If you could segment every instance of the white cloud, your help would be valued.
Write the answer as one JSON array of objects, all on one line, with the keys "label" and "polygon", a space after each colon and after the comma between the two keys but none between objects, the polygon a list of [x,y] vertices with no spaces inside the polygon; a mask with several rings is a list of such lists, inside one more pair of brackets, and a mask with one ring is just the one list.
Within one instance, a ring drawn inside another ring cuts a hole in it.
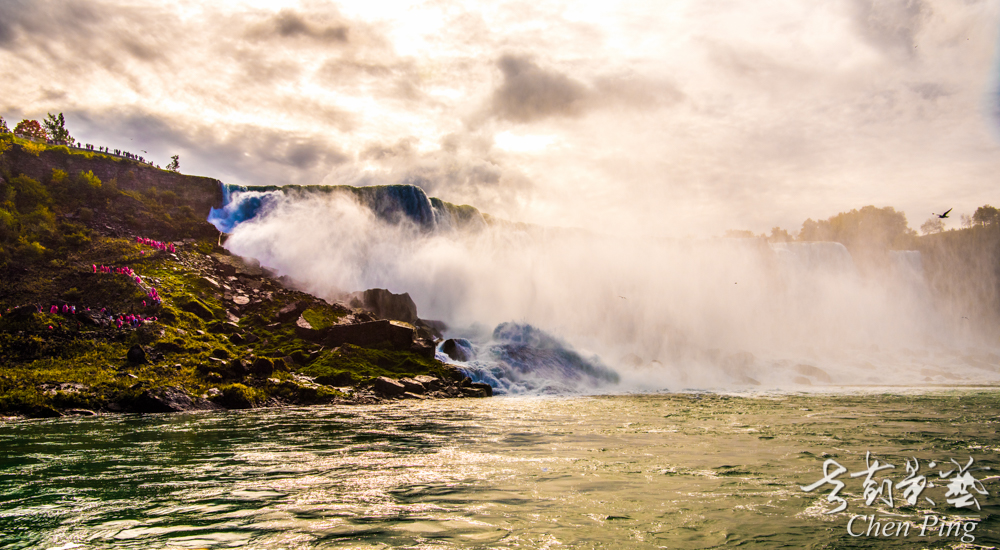
[{"label": "white cloud", "polygon": [[318,2],[183,3],[169,8],[154,2],[41,0],[0,5],[0,61],[6,69],[0,87],[0,113],[8,118],[62,111],[81,140],[127,149],[138,139],[161,162],[178,152],[186,169],[239,184],[422,181],[433,194],[515,219],[545,224],[613,227],[619,232],[716,234],[733,227],[764,231],[777,224],[793,230],[807,217],[822,218],[867,204],[896,206],[916,224],[929,212],[949,205],[964,213],[992,200],[1000,157],[997,127],[996,34],[1000,8],[995,2],[949,0],[793,2],[682,1],[641,3],[509,2],[371,2],[336,5]]}]

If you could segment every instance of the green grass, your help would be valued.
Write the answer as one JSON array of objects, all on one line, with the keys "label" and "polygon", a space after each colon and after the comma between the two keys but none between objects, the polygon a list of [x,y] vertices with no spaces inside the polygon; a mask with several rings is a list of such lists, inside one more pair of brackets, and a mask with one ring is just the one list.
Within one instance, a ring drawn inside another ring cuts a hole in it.
[{"label": "green grass", "polygon": [[[299,372],[312,376],[349,371],[357,382],[378,375],[445,374],[443,365],[411,353],[344,347],[334,353],[296,335],[295,318],[276,324],[277,311],[292,302],[306,302],[305,319],[321,330],[340,322],[348,311],[307,294],[269,285],[273,299],[256,301],[241,310],[237,329],[245,340],[231,339],[223,290],[206,280],[206,274],[135,242],[134,237],[111,237],[107,233],[148,236],[160,240],[196,239],[180,248],[177,255],[189,263],[203,263],[205,254],[226,253],[218,244],[216,230],[203,219],[208,179],[169,175],[176,191],[149,186],[136,191],[136,176],[131,171],[124,175],[121,189],[116,177],[103,182],[92,171],[65,161],[72,156],[107,157],[99,153],[0,138],[0,316],[0,414],[31,414],[39,408],[84,408],[106,410],[125,408],[144,390],[161,386],[181,386],[194,396],[219,387],[221,403],[234,407],[256,406],[275,398],[295,402],[324,402],[341,395],[332,389],[294,384],[291,373],[276,371],[273,375],[280,383],[214,378],[212,354],[249,362],[254,357],[295,357]],[[160,320],[133,331],[77,325],[77,319],[43,313],[21,321],[6,314],[7,309],[34,303],[47,312],[50,304],[72,303],[81,312],[87,309],[156,316]],[[92,264],[132,268],[146,284],[155,287],[164,301],[161,306],[143,305],[147,293],[126,275],[93,273]],[[12,144],[37,149],[45,170],[21,174],[9,159],[23,157]],[[125,365],[126,351],[137,343],[161,359],[154,365]],[[86,384],[87,388],[77,392],[46,392],[39,386],[62,383]],[[208,273],[220,284],[225,282],[214,273]],[[178,183],[175,178],[193,178]]]},{"label": "green grass", "polygon": [[302,314],[306,321],[315,329],[319,330],[331,327],[337,323],[346,313],[326,305],[322,304],[306,309]]}]

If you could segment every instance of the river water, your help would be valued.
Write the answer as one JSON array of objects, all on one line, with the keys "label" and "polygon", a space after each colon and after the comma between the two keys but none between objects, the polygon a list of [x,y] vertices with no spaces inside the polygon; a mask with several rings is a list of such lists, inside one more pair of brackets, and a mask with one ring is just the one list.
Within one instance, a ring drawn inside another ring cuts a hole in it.
[{"label": "river water", "polygon": [[[593,397],[501,398],[202,413],[19,421],[0,424],[0,549],[137,548],[675,548],[801,548],[964,547],[959,533],[986,547],[1000,544],[998,400],[994,389],[877,393],[728,395],[704,393]],[[864,471],[869,450],[873,458],[896,467],[873,475],[897,483],[906,478],[905,460],[914,458],[933,485],[920,494],[918,508],[905,508],[903,489],[894,489],[894,508],[877,499],[868,507],[863,494]],[[981,505],[958,508],[946,503],[945,473],[971,459],[970,474],[980,484],[967,490]],[[832,484],[805,493],[801,487],[823,479],[823,463],[830,458],[849,470],[838,477],[849,508],[837,514],[824,514],[838,503],[827,502]],[[908,533],[866,534],[867,520],[856,520],[848,534],[850,517],[876,514],[880,523],[911,521]],[[929,516],[950,526],[947,533],[919,530]]]}]

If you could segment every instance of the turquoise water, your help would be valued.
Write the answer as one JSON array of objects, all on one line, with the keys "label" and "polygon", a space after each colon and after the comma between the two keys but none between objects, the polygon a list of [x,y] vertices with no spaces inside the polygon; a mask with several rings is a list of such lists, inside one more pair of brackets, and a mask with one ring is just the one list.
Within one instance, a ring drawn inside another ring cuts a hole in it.
[{"label": "turquoise water", "polygon": [[[898,548],[961,547],[956,534],[917,536],[927,511],[950,523],[974,521],[974,545],[1000,545],[998,464],[1000,404],[994,392],[969,390],[957,393],[739,396],[688,394],[570,398],[502,398],[187,414],[57,419],[0,423],[0,548],[269,548],[710,548],[736,546],[755,548]],[[864,469],[866,450],[897,467],[876,476],[902,481],[906,457],[942,463],[975,461],[973,474],[989,495],[976,494],[982,510],[946,506],[943,486],[924,491],[936,504],[901,510],[902,491],[896,493],[896,507],[864,505],[861,477],[840,476],[849,508],[828,516],[830,485],[807,494],[799,487],[821,479],[824,461],[831,458],[854,472]],[[884,524],[895,513],[916,522],[906,537],[849,536],[846,526],[851,516],[875,513]]]}]

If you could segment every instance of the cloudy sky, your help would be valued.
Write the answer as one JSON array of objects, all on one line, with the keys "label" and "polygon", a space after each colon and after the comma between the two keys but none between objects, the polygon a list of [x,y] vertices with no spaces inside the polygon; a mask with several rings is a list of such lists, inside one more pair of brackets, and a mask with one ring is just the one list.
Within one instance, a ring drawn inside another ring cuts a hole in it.
[{"label": "cloudy sky", "polygon": [[70,131],[80,141],[130,150],[164,165],[179,153],[182,171],[242,184],[327,184],[418,183],[430,194],[512,219],[551,225],[598,227],[620,234],[712,235],[734,227],[764,232],[777,225],[796,231],[806,217],[821,218],[869,204],[905,210],[912,228],[948,206],[968,215],[983,203],[1000,203],[1000,131],[997,75],[1000,2],[975,0],[665,0],[650,2],[497,2],[293,1],[171,2],[55,0],[1,0],[0,5],[0,114],[10,123],[64,111]]}]

